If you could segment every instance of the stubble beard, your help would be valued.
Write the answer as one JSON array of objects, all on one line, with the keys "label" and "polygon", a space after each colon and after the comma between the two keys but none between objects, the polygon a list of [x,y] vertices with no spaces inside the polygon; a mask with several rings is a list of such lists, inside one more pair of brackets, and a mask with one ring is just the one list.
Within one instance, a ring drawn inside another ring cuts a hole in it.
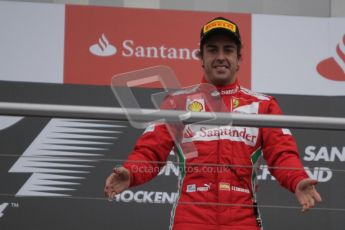
[{"label": "stubble beard", "polygon": [[[230,66],[229,72],[228,76],[221,77],[217,76],[220,73],[216,73],[216,70],[212,69],[212,71],[210,71],[210,73],[205,72],[207,80],[212,84],[216,86],[224,86],[235,82],[236,80],[237,67],[232,67]],[[214,70],[215,72],[213,72]],[[209,77],[210,76],[212,77]]]}]

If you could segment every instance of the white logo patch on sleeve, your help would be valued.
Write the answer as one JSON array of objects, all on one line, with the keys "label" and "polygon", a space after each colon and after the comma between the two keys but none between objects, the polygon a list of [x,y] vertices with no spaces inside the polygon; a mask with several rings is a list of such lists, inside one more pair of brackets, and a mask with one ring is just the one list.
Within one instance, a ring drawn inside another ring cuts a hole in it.
[{"label": "white logo patch on sleeve", "polygon": [[285,128],[283,128],[282,131],[284,135],[292,135],[291,131],[289,129]]},{"label": "white logo patch on sleeve", "polygon": [[144,130],[143,134],[150,132],[153,132],[155,129],[155,124],[151,124],[147,127],[146,126],[145,132]]},{"label": "white logo patch on sleeve", "polygon": [[194,184],[189,184],[191,185],[187,185],[187,190],[185,191],[189,193],[190,192],[195,192],[196,190],[196,185]]}]

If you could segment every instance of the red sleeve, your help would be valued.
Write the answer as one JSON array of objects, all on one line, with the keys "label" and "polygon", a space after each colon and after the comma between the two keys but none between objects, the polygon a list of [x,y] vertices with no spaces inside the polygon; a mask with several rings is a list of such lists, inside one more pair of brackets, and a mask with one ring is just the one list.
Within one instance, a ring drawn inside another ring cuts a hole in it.
[{"label": "red sleeve", "polygon": [[[174,144],[173,138],[171,137],[170,132],[172,132],[174,127],[170,124],[168,129],[168,124],[160,123],[155,123],[146,128],[146,129],[142,135],[138,140],[133,150],[130,154],[127,162],[125,162],[123,166],[129,170],[131,175],[131,182],[130,186],[134,186],[142,184],[154,178],[158,174],[160,170],[164,165]],[[161,109],[173,109],[173,101],[171,97],[169,97],[162,103]]]},{"label": "red sleeve", "polygon": [[[271,174],[275,177],[282,186],[286,188],[292,192],[294,192],[297,185],[302,179],[308,178],[298,154],[297,146],[295,141],[288,129],[280,128],[261,128],[262,134],[262,141],[263,151],[264,157],[269,165]],[[270,114],[282,114],[282,113],[274,97],[269,103],[267,113]]]}]

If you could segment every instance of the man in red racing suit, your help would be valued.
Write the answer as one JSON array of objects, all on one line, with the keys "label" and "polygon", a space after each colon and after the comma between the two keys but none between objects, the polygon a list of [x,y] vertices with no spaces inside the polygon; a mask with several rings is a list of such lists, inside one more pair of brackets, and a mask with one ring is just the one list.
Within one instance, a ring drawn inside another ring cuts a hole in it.
[{"label": "man in red racing suit", "polygon": [[[174,149],[180,163],[180,171],[177,201],[172,210],[170,229],[179,230],[199,229],[204,230],[257,230],[262,228],[259,211],[256,207],[257,175],[260,160],[263,156],[270,168],[270,172],[282,186],[295,193],[304,210],[314,206],[315,201],[322,201],[315,188],[316,181],[309,179],[299,158],[296,144],[289,130],[284,128],[268,128],[242,127],[227,125],[218,126],[199,123],[182,126],[157,123],[148,127],[138,141],[123,167],[116,168],[106,181],[105,191],[107,196],[112,197],[129,187],[140,185],[154,178],[166,161],[171,149]],[[281,114],[281,110],[273,97],[255,93],[240,86],[234,76],[238,69],[235,62],[239,52],[240,39],[238,30],[231,31],[230,37],[222,33],[232,26],[237,27],[233,22],[223,18],[216,18],[204,26],[201,35],[201,50],[207,54],[201,54],[202,65],[205,71],[203,83],[211,83],[214,87],[212,91],[202,84],[186,90],[180,90],[168,96],[162,104],[162,109],[183,110],[197,112],[218,111],[221,103],[221,111],[250,114]],[[186,156],[184,150],[192,142],[198,155],[192,156]],[[208,33],[207,29],[216,30],[219,25],[218,32],[204,40],[203,33]],[[213,103],[213,98],[220,100]],[[231,56],[233,51],[236,57]]]}]

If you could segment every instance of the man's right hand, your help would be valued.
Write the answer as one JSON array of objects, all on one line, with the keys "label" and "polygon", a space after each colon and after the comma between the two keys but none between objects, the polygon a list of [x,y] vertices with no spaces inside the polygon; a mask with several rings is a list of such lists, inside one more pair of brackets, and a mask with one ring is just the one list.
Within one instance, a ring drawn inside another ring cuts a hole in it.
[{"label": "man's right hand", "polygon": [[114,168],[112,172],[108,178],[106,180],[104,191],[106,197],[111,200],[118,194],[127,189],[130,185],[130,174],[129,170],[123,167],[117,167],[119,168]]}]

